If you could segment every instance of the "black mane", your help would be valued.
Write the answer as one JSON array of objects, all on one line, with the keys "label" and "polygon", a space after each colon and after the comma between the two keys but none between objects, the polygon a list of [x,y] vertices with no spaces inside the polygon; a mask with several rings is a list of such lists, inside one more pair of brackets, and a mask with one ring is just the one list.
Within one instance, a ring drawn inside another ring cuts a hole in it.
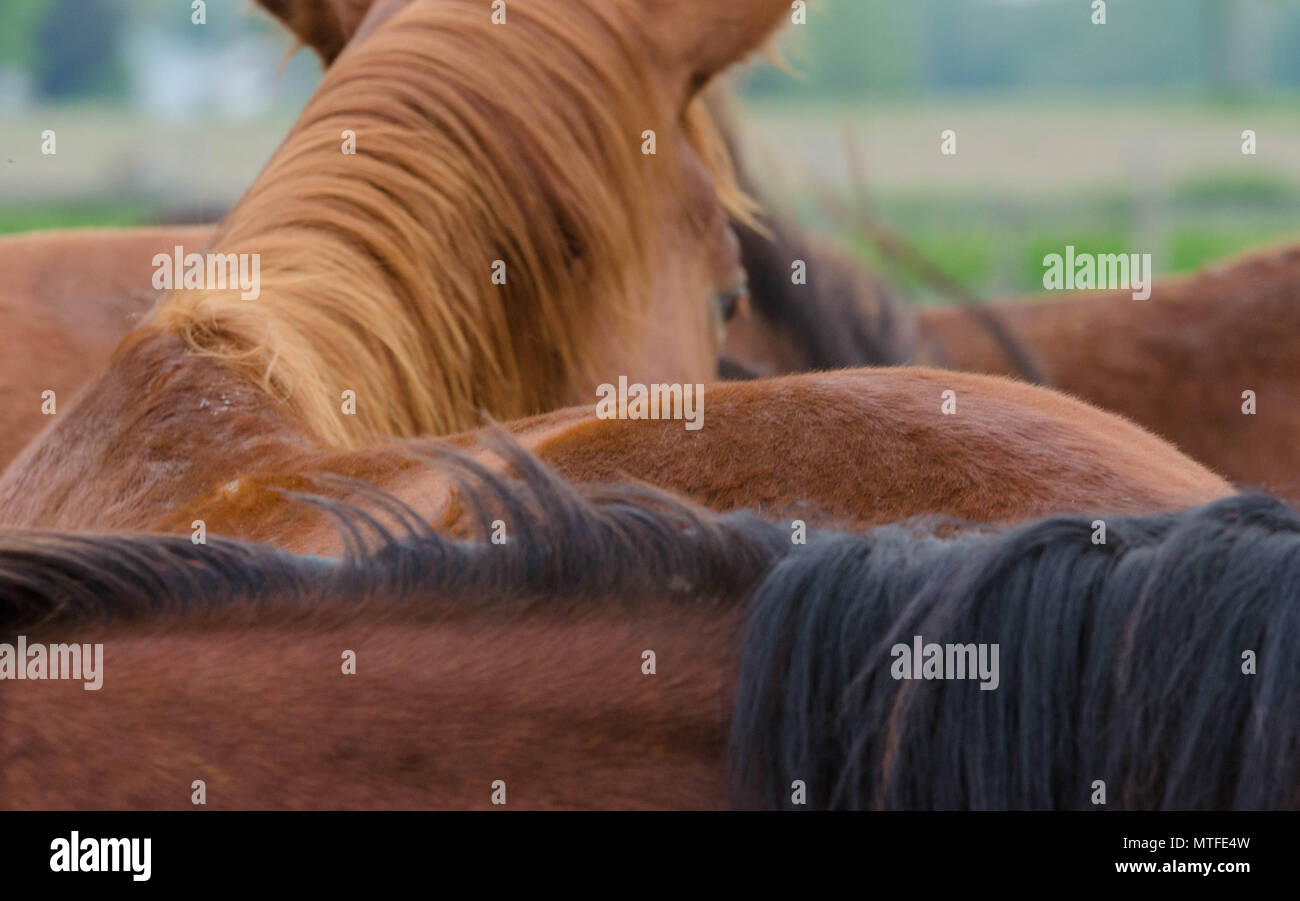
[{"label": "black mane", "polygon": [[[459,498],[485,536],[477,541],[438,536],[407,504],[376,488],[350,480],[334,479],[386,517],[383,521],[360,504],[320,495],[297,495],[302,501],[323,507],[334,516],[348,549],[340,559],[298,555],[266,545],[214,536],[197,546],[187,537],[151,535],[76,535],[39,532],[0,534],[0,629],[13,630],[53,621],[109,620],[254,606],[312,610],[327,602],[417,603],[433,598],[449,602],[526,602],[555,597],[643,600],[670,598],[738,600],[748,596],[772,562],[790,543],[787,531],[747,513],[715,515],[658,490],[630,485],[571,486],[504,435],[489,441],[519,477],[499,476],[448,445],[429,452],[458,484]],[[493,544],[488,538],[493,518],[506,522],[506,544]],[[400,522],[396,531],[383,523]]]},{"label": "black mane", "polygon": [[[913,359],[915,349],[907,323],[911,314],[881,280],[871,278],[861,267],[812,246],[795,231],[771,222],[764,223],[770,234],[765,235],[744,224],[732,222],[740,243],[742,263],[748,276],[749,297],[755,313],[779,331],[789,335],[812,371],[868,366],[900,365]],[[791,263],[798,258],[806,261],[809,271],[808,284],[796,286],[791,281]],[[876,301],[870,310],[864,300],[868,295]]]},{"label": "black mane", "polygon": [[[737,804],[791,808],[793,780],[804,780],[811,808],[1028,809],[1091,809],[1095,780],[1104,781],[1108,808],[1292,808],[1300,802],[1300,518],[1279,500],[1241,495],[1178,514],[1108,519],[1106,545],[1094,545],[1091,517],[1057,516],[1002,532],[941,540],[886,526],[861,537],[835,536],[777,564],[752,601],[744,641],[732,738]],[[918,636],[937,643],[998,643],[1001,686],[983,692],[976,681],[893,679],[890,647]],[[1243,674],[1243,651],[1257,654],[1257,675]]]}]

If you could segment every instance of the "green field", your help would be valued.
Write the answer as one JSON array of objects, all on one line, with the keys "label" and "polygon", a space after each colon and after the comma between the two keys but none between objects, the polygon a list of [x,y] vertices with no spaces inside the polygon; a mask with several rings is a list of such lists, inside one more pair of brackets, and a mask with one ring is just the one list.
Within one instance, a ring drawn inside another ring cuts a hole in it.
[{"label": "green field", "polygon": [[[1039,203],[992,198],[960,202],[939,194],[879,194],[873,198],[872,215],[895,233],[912,243],[932,262],[978,297],[990,298],[1041,291],[1044,256],[1074,244],[1077,251],[1094,253],[1151,252],[1157,274],[1185,273],[1246,250],[1300,240],[1300,199],[1292,186],[1279,184],[1265,199],[1258,196],[1254,185],[1224,183],[1211,194],[1203,193],[1200,181],[1176,185],[1171,199],[1152,214],[1121,193],[1108,198],[1092,192],[1062,201]],[[890,274],[918,303],[948,299],[864,238],[840,231],[854,249],[878,270]]]},{"label": "green field", "polygon": [[151,204],[108,201],[59,201],[47,204],[26,203],[17,205],[0,205],[0,234],[12,234],[35,230],[66,229],[81,227],[120,227],[144,224],[155,221],[159,212]]}]

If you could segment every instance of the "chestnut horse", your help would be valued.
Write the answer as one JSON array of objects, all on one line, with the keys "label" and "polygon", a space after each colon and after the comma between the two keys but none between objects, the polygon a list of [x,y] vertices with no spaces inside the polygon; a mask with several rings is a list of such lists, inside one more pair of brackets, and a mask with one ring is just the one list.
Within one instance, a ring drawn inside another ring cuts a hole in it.
[{"label": "chestnut horse", "polygon": [[[170,295],[150,322],[128,336],[103,374],[0,479],[0,509],[7,527],[188,532],[200,520],[216,532],[329,553],[338,537],[284,497],[324,472],[360,479],[400,496],[434,521],[445,515],[446,497],[412,445],[379,446],[382,438],[445,430],[477,406],[514,416],[506,387],[533,346],[512,343],[557,331],[524,303],[512,322],[497,305],[507,286],[489,286],[490,250],[476,267],[466,240],[476,188],[452,203],[449,179],[383,170],[367,181],[364,162],[339,154],[333,135],[368,121],[353,109],[383,110],[383,94],[363,103],[371,70],[388,87],[425,74],[416,62],[444,59],[440,28],[468,47],[461,30],[528,44],[502,66],[575,65],[576,46],[540,50],[531,33],[553,9],[536,3],[537,21],[516,13],[508,29],[483,24],[474,6],[420,3],[400,13],[332,68],[302,122],[212,243],[225,253],[262,247],[266,285],[256,303],[209,291]],[[709,391],[706,429],[685,433],[679,422],[598,421],[589,405],[519,426],[544,458],[574,478],[606,477],[611,471],[670,487],[716,506],[758,505],[782,515],[822,515],[860,526],[930,511],[1000,521],[1064,510],[1140,511],[1183,507],[1227,494],[1230,486],[1137,428],[1059,396],[1004,382],[917,371],[864,372]],[[536,200],[535,219],[510,215],[519,198],[506,198],[482,216],[506,227],[490,233],[530,261],[508,278],[538,309],[599,312],[590,291],[652,266],[637,257],[606,273],[603,253],[571,253],[589,239],[597,248],[637,230],[613,211],[557,194]],[[666,337],[649,345],[682,358],[675,377],[610,339],[594,369],[687,384],[714,364],[703,339],[714,304],[697,290],[716,255],[711,252],[692,269],[687,256],[673,269],[692,305],[658,325]],[[592,28],[604,38],[609,23],[566,5],[557,34]],[[471,171],[490,187],[510,177],[488,164],[503,150],[493,147]],[[478,303],[483,317],[502,320],[500,335],[461,314]],[[546,169],[548,148],[530,146],[524,170]],[[455,78],[444,74],[428,91],[444,103]],[[456,247],[454,268],[425,271],[449,253],[434,238]],[[681,105],[697,79],[669,76]],[[726,33],[762,37],[751,16]],[[714,200],[705,236],[726,224]],[[399,207],[381,180],[390,176],[403,188]],[[442,208],[455,212],[458,231],[439,226]],[[581,397],[577,377],[550,384]],[[514,103],[508,79],[500,72],[501,103]],[[455,173],[467,168],[448,150],[443,165]],[[500,383],[476,391],[486,366]],[[408,213],[431,190],[425,217]],[[574,336],[554,334],[557,347],[575,348]],[[721,63],[714,40],[703,58]],[[338,402],[350,391],[357,415]],[[518,195],[529,199],[537,188],[520,184]],[[562,371],[563,351],[553,350],[555,368]],[[568,249],[549,246],[562,232]],[[411,172],[432,163],[408,160]],[[785,9],[765,2],[771,17]]]},{"label": "chestnut horse", "polygon": [[[771,516],[861,528],[929,512],[985,521],[1013,521],[1063,510],[1126,513],[1178,509],[1231,494],[1231,486],[1138,426],[1057,393],[997,378],[921,369],[869,369],[709,386],[704,396],[704,428],[688,432],[681,421],[601,419],[587,405],[513,423],[509,427],[522,444],[566,476],[581,481],[631,478],[671,489],[717,509],[756,507]],[[321,491],[322,480],[341,497],[364,504],[370,492],[351,490],[347,481],[368,483],[399,497],[426,519],[451,531],[460,510],[450,486],[427,460],[440,446],[423,439],[352,451],[322,447],[289,421],[273,401],[211,359],[177,357],[175,344],[153,342],[131,350],[132,365],[115,367],[95,383],[77,434],[54,430],[53,439],[0,480],[0,500],[9,528],[190,533],[199,520],[204,531],[271,543],[300,552],[333,555],[340,547],[329,517],[294,500],[294,492]],[[489,465],[498,465],[486,432],[453,438]],[[157,394],[141,405],[139,385],[154,383]],[[193,400],[180,410],[168,402],[173,393]],[[946,391],[956,412],[944,413]]]},{"label": "chestnut horse", "polygon": [[[254,304],[222,290],[177,292],[152,320],[200,353],[224,357],[264,382],[332,443],[355,445],[390,435],[444,433],[476,423],[481,408],[502,419],[541,412],[585,397],[616,372],[641,380],[702,381],[715,374],[721,307],[739,291],[744,277],[722,203],[733,201],[724,152],[692,95],[714,71],[750,49],[777,22],[772,5],[736,24],[719,21],[727,41],[682,40],[683,26],[633,0],[578,13],[543,2],[521,5],[507,28],[493,26],[488,5],[447,1],[419,9],[383,38],[388,57],[369,51],[328,77],[297,128],[207,248],[222,254],[258,254],[269,293]],[[486,89],[471,73],[497,54],[511,58]],[[342,390],[358,397],[356,415],[344,420],[337,410]],[[346,386],[336,381],[331,367],[351,360]],[[42,399],[38,392],[18,409],[36,416]],[[359,153],[344,152],[349,135],[357,135]],[[697,20],[684,3],[677,16]],[[27,376],[46,386],[50,376]],[[394,74],[393,59],[408,65]]]},{"label": "chestnut horse", "polygon": [[[717,29],[727,40],[688,38],[660,3],[651,11],[639,0],[585,6],[538,1],[512,7],[509,27],[494,26],[486,5],[447,1],[407,7],[331,69],[294,131],[214,237],[209,248],[225,257],[242,254],[261,259],[262,290],[255,302],[216,287],[171,293],[119,349],[108,369],[7,471],[5,494],[27,497],[52,458],[64,462],[63,476],[39,492],[58,505],[109,474],[95,448],[114,448],[113,471],[136,498],[165,473],[206,482],[249,459],[225,455],[214,432],[243,413],[262,422],[252,447],[265,452],[277,432],[294,431],[292,443],[353,448],[393,437],[445,433],[478,422],[481,410],[510,419],[594,396],[596,386],[621,374],[637,382],[702,383],[716,372],[719,302],[743,277],[721,200],[726,191],[725,157],[691,98],[713,72],[761,41],[785,9],[773,0],[719,14]],[[218,445],[179,464],[172,452],[191,439]],[[178,435],[174,423],[196,410],[204,435]],[[201,391],[179,375],[210,369]],[[86,427],[107,414],[116,423],[110,434]],[[698,12],[683,1],[675,14],[698,26]],[[111,394],[124,377],[135,378],[127,400]],[[489,61],[496,67],[486,83],[472,74]],[[17,505],[5,504],[6,522],[23,522]],[[158,417],[155,431],[137,429],[149,415]],[[353,134],[362,152],[344,152]]]},{"label": "chestnut horse", "polygon": [[[812,239],[791,223],[767,220],[757,229],[737,223],[750,289],[727,331],[727,370],[737,376],[758,376],[867,365],[915,364],[1018,377],[1062,390],[1131,419],[1175,443],[1180,449],[1239,484],[1263,488],[1300,503],[1300,276],[1300,244],[1257,252],[1207,267],[1195,276],[1158,280],[1148,301],[1134,300],[1130,291],[1097,291],[991,304],[912,308],[900,301],[892,288],[845,253]],[[745,167],[725,97],[713,103],[743,188],[759,182]],[[797,259],[807,263],[807,284],[793,284],[790,265]]]},{"label": "chestnut horse", "polygon": [[[1300,480],[1293,456],[1300,430],[1293,376],[1286,348],[1266,349],[1290,333],[1264,324],[1287,323],[1297,250],[1255,255],[1192,280],[1172,280],[1156,285],[1154,316],[1118,293],[1040,303],[912,311],[894,301],[888,287],[841,254],[810,244],[796,231],[773,224],[775,242],[739,221],[744,257],[754,288],[729,332],[723,373],[774,374],[836,367],[913,362],[974,371],[1033,377],[1135,419],[1237,482],[1264,487],[1300,499]],[[209,236],[197,228],[126,230],[12,238],[0,242],[0,267],[10,276],[6,291],[0,293],[0,319],[9,335],[30,335],[32,340],[15,341],[0,370],[0,467],[7,463],[48,420],[47,389],[65,400],[107,361],[107,352],[151,301],[144,260],[175,245],[202,248]],[[265,0],[265,5],[330,63],[371,13],[369,27],[375,28],[405,0],[390,0],[371,11],[371,0],[333,0],[324,4]],[[809,260],[813,276],[807,286],[788,285],[789,260]],[[1228,404],[1222,384],[1244,383]],[[1254,393],[1256,414],[1245,415],[1248,392]],[[1241,340],[1219,341],[1219,335],[1241,333]]]},{"label": "chestnut horse", "polygon": [[[1116,808],[1268,808],[1300,805],[1299,719],[1272,715],[1300,705],[1297,600],[1300,516],[1268,498],[1233,498],[1183,513],[1107,520],[1101,543],[1092,517],[1060,516],[1004,531],[933,538],[920,523],[849,536],[811,531],[804,546],[784,527],[741,512],[720,516],[643,487],[573,487],[510,448],[502,451],[522,481],[506,482],[462,456],[445,460],[444,478],[463,483],[467,508],[502,517],[503,542],[443,539],[396,498],[379,498],[398,524],[386,530],[362,511],[320,498],[351,538],[342,559],[293,555],[264,545],[161,537],[0,536],[0,656],[10,678],[0,684],[0,806],[11,808],[335,809],[342,808],[1095,808],[1099,803]],[[939,653],[899,666],[914,643]]]},{"label": "chestnut horse", "polygon": [[[728,331],[726,363],[740,363],[736,372],[770,375],[821,369],[910,363],[1026,378],[1064,390],[1146,426],[1233,480],[1300,499],[1300,358],[1291,352],[1288,336],[1300,334],[1299,306],[1289,301],[1300,283],[1300,247],[1249,256],[1237,264],[1214,267],[1198,279],[1170,279],[1156,285],[1149,310],[1120,292],[1056,301],[912,311],[899,303],[887,284],[829,246],[810,242],[796,230],[768,221],[766,235],[747,217],[734,223],[752,288]],[[359,27],[373,0],[332,0],[324,5],[293,0],[259,0],[329,65]],[[742,166],[726,94],[714,89],[706,97],[747,185],[761,181]],[[812,274],[806,286],[793,286],[789,267],[796,258],[808,261]],[[1256,394],[1256,414],[1243,416],[1243,390]],[[385,0],[389,10],[406,0]]]}]

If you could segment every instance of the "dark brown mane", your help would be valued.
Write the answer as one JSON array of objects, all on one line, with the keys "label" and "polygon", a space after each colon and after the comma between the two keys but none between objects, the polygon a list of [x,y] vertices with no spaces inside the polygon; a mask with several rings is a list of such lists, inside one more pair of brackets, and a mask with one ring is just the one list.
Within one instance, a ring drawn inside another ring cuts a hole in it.
[{"label": "dark brown mane", "polygon": [[[748,275],[752,310],[772,328],[788,336],[803,357],[804,368],[811,370],[902,364],[914,359],[914,341],[910,311],[882,281],[875,279],[857,264],[825,249],[812,246],[805,237],[781,223],[763,221],[769,236],[740,223],[733,223],[741,244],[742,261]],[[794,285],[791,278],[791,263],[803,259],[808,265],[808,284]]]},{"label": "dark brown mane", "polygon": [[[914,312],[889,285],[846,255],[815,244],[793,226],[765,220],[766,235],[739,222],[733,223],[741,244],[743,263],[748,273],[751,308],[771,330],[783,336],[804,370],[915,364],[925,358],[930,365],[951,366],[941,347],[926,345],[918,333]],[[975,302],[959,307],[974,328],[986,332],[1006,354],[1018,376],[1033,384],[1048,385],[1048,380],[1030,350],[1013,334],[997,312]],[[809,272],[807,285],[793,285],[790,266],[794,260],[805,260]]]},{"label": "dark brown mane", "polygon": [[[948,366],[940,347],[922,346],[915,313],[888,281],[876,275],[849,255],[814,239],[787,218],[755,215],[753,223],[735,219],[731,222],[740,240],[743,265],[747,273],[751,308],[766,328],[781,338],[790,359],[775,367],[780,372],[914,364],[923,360],[932,365]],[[954,294],[950,300],[960,305],[975,327],[986,332],[1004,350],[1019,376],[1032,384],[1048,384],[1040,366],[995,312],[968,295]],[[717,88],[705,96],[709,109],[726,145],[740,191],[762,203],[767,195],[746,165],[730,98]],[[791,265],[796,259],[807,263],[807,285],[795,285],[791,278]],[[910,246],[907,255],[928,271],[935,269]],[[723,377],[740,376],[733,361],[723,360]]]},{"label": "dark brown mane", "polygon": [[[1300,641],[1300,515],[1281,501],[1263,495],[1239,495],[1176,513],[1107,518],[1107,542],[1094,544],[1095,522],[1087,515],[1056,515],[1006,529],[936,541],[888,525],[859,536],[829,537],[777,563],[747,608],[731,746],[740,805],[791,808],[791,780],[807,780],[806,809],[1097,809],[1093,780],[1105,780],[1110,809],[1277,809],[1299,805],[1300,675],[1290,650]],[[898,674],[894,650],[916,636],[941,644],[975,642],[1001,649],[997,691],[985,691],[967,677],[921,682]],[[1257,653],[1259,674],[1242,665]]]}]

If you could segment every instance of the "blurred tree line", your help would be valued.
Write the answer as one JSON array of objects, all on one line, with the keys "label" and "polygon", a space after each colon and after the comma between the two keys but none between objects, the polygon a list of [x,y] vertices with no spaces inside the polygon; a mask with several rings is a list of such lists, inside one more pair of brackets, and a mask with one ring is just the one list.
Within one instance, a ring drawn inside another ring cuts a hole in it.
[{"label": "blurred tree line", "polygon": [[0,64],[16,65],[28,73],[37,97],[56,100],[78,97],[118,97],[126,90],[126,72],[120,52],[126,11],[122,0],[9,0],[0,6]]},{"label": "blurred tree line", "polygon": [[1300,87],[1300,0],[1108,0],[1106,25],[1093,25],[1090,0],[823,0],[809,5],[805,27],[787,29],[785,55],[802,77],[799,83],[766,67],[754,72],[747,89],[754,95],[828,96],[839,99],[899,95],[1122,86],[1152,89],[1191,89],[1234,98],[1261,87]]},{"label": "blurred tree line", "polygon": [[[1300,87],[1300,0],[1108,0],[1106,26],[1092,25],[1092,0],[817,0],[810,5],[805,26],[788,29],[787,56],[805,79],[800,83],[767,66],[753,73],[747,90],[758,95],[859,99],[867,92],[874,96],[1089,87],[1187,88],[1236,97],[1262,86]],[[120,97],[128,90],[126,58],[131,34],[150,27],[179,42],[227,40],[267,24],[241,0],[208,0],[206,27],[193,27],[189,0],[1,0],[0,5],[0,64],[26,71],[39,98]]]},{"label": "blurred tree line", "polygon": [[129,91],[127,56],[133,34],[152,29],[181,44],[231,40],[246,32],[267,29],[266,17],[255,14],[251,3],[234,0],[208,0],[205,25],[198,27],[192,22],[191,0],[0,0],[0,67],[15,67],[29,76],[36,98],[56,101],[81,98],[120,99]]}]

